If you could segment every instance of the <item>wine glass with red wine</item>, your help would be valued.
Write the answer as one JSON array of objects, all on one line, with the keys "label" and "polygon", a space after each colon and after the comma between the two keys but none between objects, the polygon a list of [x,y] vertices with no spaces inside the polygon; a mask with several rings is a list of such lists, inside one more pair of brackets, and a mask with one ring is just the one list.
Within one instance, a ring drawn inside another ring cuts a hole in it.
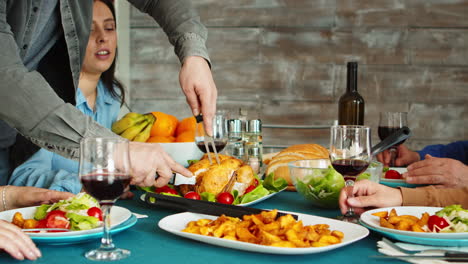
[{"label": "wine glass with red wine", "polygon": [[[223,111],[217,111],[213,119],[213,124],[212,128],[213,134],[212,138],[214,142],[215,148],[217,153],[221,152],[225,147],[227,143],[228,139],[227,128],[227,122]],[[197,126],[195,132],[195,141],[198,147],[201,151],[205,153],[210,152],[215,152],[215,151],[210,143],[204,140],[210,136],[207,136],[201,119],[197,119]]]},{"label": "wine glass with red wine", "polygon": [[125,258],[131,254],[129,250],[116,248],[112,241],[110,233],[110,211],[112,206],[115,202],[125,191],[128,187],[131,179],[130,172],[129,147],[129,141],[123,138],[84,138],[80,143],[80,157],[79,174],[84,190],[99,201],[103,214],[104,232],[101,241],[101,246],[97,249],[92,250],[85,253],[86,258],[93,260],[117,260]]},{"label": "wine glass with red wine", "polygon": [[[399,129],[403,127],[408,125],[407,122],[407,112],[380,112],[378,131],[379,140],[383,140]],[[390,154],[390,167],[395,167],[395,160],[398,155],[398,151],[397,149],[400,144],[404,143],[404,140],[392,146],[389,150]]]},{"label": "wine glass with red wine", "polygon": [[[345,186],[348,198],[353,197],[353,188],[356,178],[367,169],[371,161],[370,128],[366,126],[353,126],[342,125],[331,127],[330,154],[330,160],[334,169],[342,175],[345,181]],[[358,218],[352,207],[348,207],[348,210],[346,214],[340,217],[342,220],[350,222],[357,222]]]}]

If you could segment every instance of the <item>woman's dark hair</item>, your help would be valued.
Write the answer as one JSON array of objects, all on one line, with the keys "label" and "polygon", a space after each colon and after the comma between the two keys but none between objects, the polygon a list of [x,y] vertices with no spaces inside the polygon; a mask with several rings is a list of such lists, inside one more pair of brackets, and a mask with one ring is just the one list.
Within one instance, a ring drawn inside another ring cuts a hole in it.
[{"label": "woman's dark hair", "polygon": [[[119,98],[121,102],[121,107],[125,102],[125,90],[121,82],[115,78],[115,72],[118,50],[118,48],[116,48],[114,61],[112,63],[110,67],[107,71],[103,72],[101,76],[101,79],[104,85],[113,97]],[[97,1],[101,1],[110,9],[113,16],[116,21],[116,16],[114,4],[114,0],[94,0]],[[120,95],[119,94],[116,89],[119,89]]]}]

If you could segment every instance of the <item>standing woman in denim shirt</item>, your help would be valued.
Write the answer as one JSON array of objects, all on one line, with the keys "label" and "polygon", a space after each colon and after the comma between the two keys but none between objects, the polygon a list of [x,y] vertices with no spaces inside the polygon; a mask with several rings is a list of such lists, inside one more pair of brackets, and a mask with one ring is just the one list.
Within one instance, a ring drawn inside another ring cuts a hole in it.
[{"label": "standing woman in denim shirt", "polygon": [[[90,35],[80,76],[78,87],[76,91],[76,107],[85,114],[91,117],[98,123],[106,128],[110,128],[112,123],[116,121],[121,107],[125,99],[125,92],[122,86],[114,77],[117,48],[117,38],[114,6],[110,0],[99,0],[94,2],[93,11],[93,17]],[[31,158],[14,170],[9,181],[9,185],[26,186],[33,186],[74,193],[78,193],[82,188],[78,175],[78,162],[61,156],[45,149],[40,149]]]}]

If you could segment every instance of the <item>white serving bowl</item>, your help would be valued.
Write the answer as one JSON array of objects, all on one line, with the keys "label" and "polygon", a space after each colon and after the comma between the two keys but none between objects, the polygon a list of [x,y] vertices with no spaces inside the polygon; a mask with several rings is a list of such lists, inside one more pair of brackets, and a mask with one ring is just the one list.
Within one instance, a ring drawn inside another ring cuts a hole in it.
[{"label": "white serving bowl", "polygon": [[195,142],[178,142],[176,143],[159,143],[168,154],[178,163],[184,166],[184,167],[188,167],[188,160],[197,160],[202,157],[204,153],[200,151]]}]

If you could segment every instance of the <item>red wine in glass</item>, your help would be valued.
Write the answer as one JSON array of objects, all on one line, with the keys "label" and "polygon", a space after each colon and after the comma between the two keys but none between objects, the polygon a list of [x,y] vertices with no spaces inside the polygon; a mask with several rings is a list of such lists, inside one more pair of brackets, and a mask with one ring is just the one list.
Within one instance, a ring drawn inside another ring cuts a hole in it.
[{"label": "red wine in glass", "polygon": [[[378,129],[378,135],[381,141],[382,140],[383,140],[401,128],[402,127],[393,127],[383,126],[379,126]],[[397,146],[405,142],[405,140],[404,140],[394,145]]]},{"label": "red wine in glass", "polygon": [[[334,169],[343,176],[345,183],[345,190],[348,197],[349,198],[354,196],[353,188],[355,180],[359,174],[366,170],[369,165],[371,159],[370,148],[370,128],[366,126],[339,125],[331,127],[330,154],[331,163]],[[350,222],[357,223],[359,217],[354,213],[354,209],[350,206],[348,206],[347,211],[340,219]]]},{"label": "red wine in glass", "polygon": [[333,168],[338,172],[343,175],[344,179],[347,180],[353,180],[361,173],[366,170],[369,165],[369,162],[363,160],[353,159],[340,159],[338,160],[334,160],[332,163]]},{"label": "red wine in glass", "polygon": [[[391,134],[404,126],[407,126],[407,112],[380,112],[378,130],[379,139],[383,140]],[[401,141],[393,146],[389,149],[390,157],[390,161],[388,165],[392,168],[394,166],[396,157],[398,156],[398,152],[397,147],[405,141]]]},{"label": "red wine in glass", "polygon": [[[224,149],[227,143],[228,142],[220,141],[214,141],[215,148],[217,152],[218,153]],[[203,141],[199,141],[198,143],[197,141],[197,146],[202,152],[206,153],[208,152],[205,146],[205,142]],[[214,152],[214,150],[211,145],[211,143],[207,143],[209,152]]]},{"label": "red wine in glass", "polygon": [[104,228],[100,247],[86,252],[85,257],[91,260],[117,260],[127,258],[132,253],[128,250],[115,247],[110,232],[111,227],[110,214],[111,208],[116,200],[123,194],[129,185],[131,180],[130,173],[131,169],[129,151],[129,142],[127,139],[115,137],[84,137],[80,143],[80,151],[79,174],[83,187],[88,193],[99,201],[103,215]]},{"label": "red wine in glass", "polygon": [[124,193],[130,182],[131,178],[129,175],[115,174],[116,175],[108,174],[92,174],[88,175],[81,176],[81,181],[86,191],[91,195],[100,201],[105,201],[114,200]]}]

